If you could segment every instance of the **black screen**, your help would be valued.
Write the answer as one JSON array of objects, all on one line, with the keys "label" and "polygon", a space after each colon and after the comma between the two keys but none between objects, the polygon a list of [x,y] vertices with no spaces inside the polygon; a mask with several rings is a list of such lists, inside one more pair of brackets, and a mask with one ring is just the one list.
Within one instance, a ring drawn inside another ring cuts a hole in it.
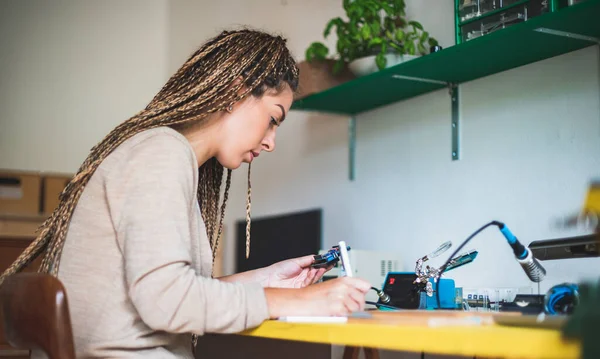
[{"label": "black screen", "polygon": [[322,245],[322,209],[316,209],[301,212],[297,212],[268,217],[252,218],[250,234],[251,241],[249,259],[245,258],[246,248],[246,220],[241,220],[236,223],[236,273],[264,267],[282,260],[312,254],[317,254]]}]

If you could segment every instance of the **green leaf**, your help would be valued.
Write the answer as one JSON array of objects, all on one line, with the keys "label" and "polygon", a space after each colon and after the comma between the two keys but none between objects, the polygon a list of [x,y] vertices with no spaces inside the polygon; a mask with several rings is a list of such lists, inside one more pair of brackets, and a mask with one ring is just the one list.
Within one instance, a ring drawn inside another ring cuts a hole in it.
[{"label": "green leaf", "polygon": [[338,17],[329,21],[327,24],[323,34],[324,38],[326,38],[329,36],[331,29],[334,25],[338,27],[338,31],[340,27],[343,27],[344,23],[342,19]]},{"label": "green leaf", "polygon": [[314,56],[314,49],[308,47],[305,52],[305,58],[307,62],[311,62],[313,60]]},{"label": "green leaf", "polygon": [[310,62],[314,60],[325,60],[325,59],[329,52],[328,48],[323,44],[319,42],[313,42],[307,49],[305,55],[306,55],[306,59],[309,63]]},{"label": "green leaf", "polygon": [[401,46],[393,42],[390,42],[389,45],[397,51],[395,52],[402,54],[404,50]]},{"label": "green leaf", "polygon": [[399,42],[403,42],[405,38],[405,34],[403,30],[399,29],[396,32],[396,40]]},{"label": "green leaf", "polygon": [[407,23],[415,28],[419,28],[417,29],[423,30],[423,27],[419,22],[415,21],[409,21],[409,23]]},{"label": "green leaf", "polygon": [[351,3],[351,0],[343,0],[343,6],[344,10],[346,10],[347,11]]},{"label": "green leaf", "polygon": [[316,45],[315,52],[318,58],[325,59],[329,52],[328,48],[323,44],[319,43],[317,47]]},{"label": "green leaf", "polygon": [[344,67],[344,63],[343,59],[340,59],[336,61],[333,67],[333,71],[332,69],[333,74],[338,74],[343,68]]},{"label": "green leaf", "polygon": [[423,33],[421,35],[421,42],[427,41],[425,40],[428,38],[429,34],[427,31],[423,31]]},{"label": "green leaf", "polygon": [[416,46],[418,47],[418,51],[422,54],[425,55],[426,53],[426,51],[425,47],[421,44],[423,43],[420,43]]},{"label": "green leaf", "polygon": [[381,6],[387,14],[391,15],[394,14],[394,9],[388,4],[384,2],[383,2],[380,4]]},{"label": "green leaf", "polygon": [[346,45],[346,40],[342,39],[338,39],[337,43],[336,44],[337,52],[340,54],[342,54]]},{"label": "green leaf", "polygon": [[384,26],[386,29],[393,30],[395,27],[394,20],[390,17],[385,17],[384,20]]},{"label": "green leaf", "polygon": [[378,66],[379,70],[381,70],[385,68],[387,63],[387,60],[383,53],[379,53],[376,57],[375,62],[376,60],[376,65]]},{"label": "green leaf", "polygon": [[404,0],[394,0],[394,5],[396,13],[399,16],[405,16],[405,9],[406,5]]},{"label": "green leaf", "polygon": [[357,4],[355,1],[351,1],[345,8],[346,12],[346,15],[351,19],[355,18],[356,8],[357,10]]},{"label": "green leaf", "polygon": [[362,7],[357,6],[356,11],[356,15],[358,18],[362,18],[364,14],[364,8]]},{"label": "green leaf", "polygon": [[364,7],[363,10],[362,19],[366,22],[370,23],[375,18],[377,14],[377,10],[372,8],[373,7]]},{"label": "green leaf", "polygon": [[356,19],[350,19],[350,22],[348,26],[348,33],[350,38],[355,40],[358,41],[362,38],[361,37],[357,21]]},{"label": "green leaf", "polygon": [[386,30],[385,34],[388,39],[393,41],[394,40],[394,36],[392,32],[388,30]]},{"label": "green leaf", "polygon": [[405,44],[406,52],[411,55],[415,55],[415,46],[413,42],[406,42]]},{"label": "green leaf", "polygon": [[438,41],[434,38],[430,37],[428,40],[428,42],[431,47],[439,45]]},{"label": "green leaf", "polygon": [[372,22],[371,25],[370,25],[373,36],[377,36],[380,34],[381,30],[381,26],[379,22],[379,20]]},{"label": "green leaf", "polygon": [[403,0],[393,0],[394,10],[396,15],[402,15],[404,14],[405,4]]},{"label": "green leaf", "polygon": [[364,7],[374,13],[376,13],[379,11],[380,7],[380,1],[364,1]]},{"label": "green leaf", "polygon": [[338,40],[343,39],[345,39],[349,37],[349,33],[350,33],[346,27],[344,26],[340,26],[342,27],[337,27],[337,34]]},{"label": "green leaf", "polygon": [[371,36],[371,30],[368,24],[364,24],[361,29],[361,33],[362,37],[364,40],[368,40]]},{"label": "green leaf", "polygon": [[369,41],[368,46],[370,49],[373,46],[382,44],[383,43],[383,39],[379,37],[374,37],[376,38],[373,38]]}]

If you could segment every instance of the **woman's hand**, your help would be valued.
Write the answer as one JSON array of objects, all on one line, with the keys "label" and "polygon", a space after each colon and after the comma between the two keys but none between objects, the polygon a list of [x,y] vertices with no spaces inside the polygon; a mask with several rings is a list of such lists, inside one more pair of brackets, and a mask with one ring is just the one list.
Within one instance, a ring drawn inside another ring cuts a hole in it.
[{"label": "woman's hand", "polygon": [[364,310],[366,293],[368,292],[371,286],[369,282],[358,278],[350,277],[341,277],[298,289],[265,288],[265,293],[271,318],[276,318],[284,316],[344,316],[354,312]]},{"label": "woman's hand", "polygon": [[314,260],[312,255],[302,257],[285,260],[274,264],[263,269],[265,278],[262,282],[264,287],[283,288],[300,288],[308,286],[315,283],[321,279],[325,272],[333,267],[315,269],[310,266]]},{"label": "woman's hand", "polygon": [[321,279],[325,272],[329,271],[333,266],[318,269],[310,267],[314,260],[312,255],[305,256],[286,260],[275,263],[269,266],[223,277],[217,278],[221,281],[247,283],[256,282],[260,283],[263,287],[286,288],[301,288],[317,282]]}]

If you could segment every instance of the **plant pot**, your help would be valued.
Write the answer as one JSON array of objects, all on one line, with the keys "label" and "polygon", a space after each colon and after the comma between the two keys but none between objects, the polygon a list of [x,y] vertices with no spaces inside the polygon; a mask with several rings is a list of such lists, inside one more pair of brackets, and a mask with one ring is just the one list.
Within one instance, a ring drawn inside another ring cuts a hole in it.
[{"label": "plant pot", "polygon": [[321,92],[356,78],[345,66],[340,73],[335,75],[333,73],[333,68],[336,61],[330,59],[322,61],[314,61],[310,63],[306,61],[298,62],[299,74],[299,87],[295,96],[295,100],[301,99],[315,93]]},{"label": "plant pot", "polygon": [[[368,56],[354,60],[348,66],[350,70],[354,75],[358,77],[368,75],[375,72],[379,71],[375,61],[376,55]],[[387,68],[397,65],[401,63],[406,62],[421,56],[416,55],[410,55],[406,54],[404,55],[390,53],[385,56],[387,60],[386,67]]]}]

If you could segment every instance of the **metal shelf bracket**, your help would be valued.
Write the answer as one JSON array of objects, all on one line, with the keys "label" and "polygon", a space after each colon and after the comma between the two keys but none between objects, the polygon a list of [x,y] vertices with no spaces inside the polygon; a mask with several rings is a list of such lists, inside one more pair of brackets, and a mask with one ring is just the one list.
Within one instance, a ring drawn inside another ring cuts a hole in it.
[{"label": "metal shelf bracket", "polygon": [[582,35],[575,33],[568,32],[541,27],[540,28],[536,28],[534,31],[551,35],[566,37],[575,39],[588,41],[593,42],[597,44],[600,44],[600,39],[595,37],[584,35]]},{"label": "metal shelf bracket", "polygon": [[444,85],[448,86],[451,100],[451,137],[452,141],[451,154],[452,160],[460,160],[460,152],[459,119],[460,115],[459,108],[459,90],[457,84],[442,81],[423,78],[400,75],[392,75],[392,78],[406,80]]},{"label": "metal shelf bracket", "polygon": [[451,151],[452,160],[455,161],[460,159],[460,136],[459,127],[460,123],[459,100],[459,90],[458,85],[450,83],[449,85],[449,91],[451,99],[451,125],[452,147]]},{"label": "metal shelf bracket", "polygon": [[348,127],[348,131],[349,139],[348,137],[349,153],[349,180],[354,182],[355,178],[355,163],[356,141],[356,119],[353,115],[349,120]]}]

